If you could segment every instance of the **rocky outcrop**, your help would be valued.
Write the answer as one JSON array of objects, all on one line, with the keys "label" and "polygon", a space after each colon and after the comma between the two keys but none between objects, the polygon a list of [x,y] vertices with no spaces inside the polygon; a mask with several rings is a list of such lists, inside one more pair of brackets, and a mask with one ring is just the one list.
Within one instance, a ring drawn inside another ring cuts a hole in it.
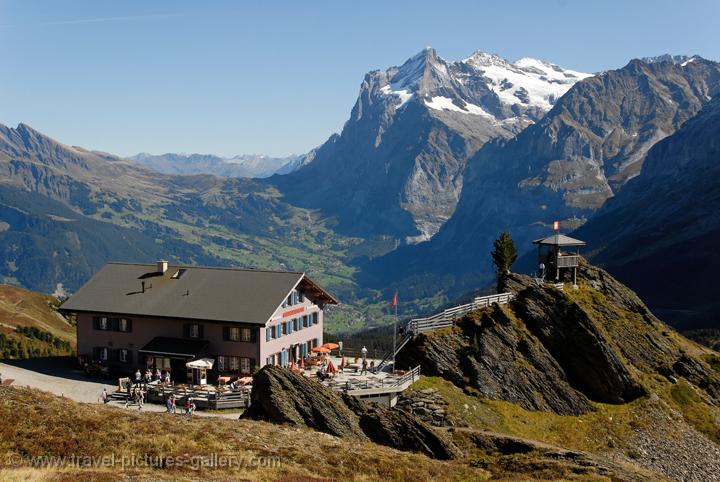
[{"label": "rocky outcrop", "polygon": [[415,416],[430,425],[441,427],[446,427],[463,425],[463,423],[448,413],[447,410],[448,403],[436,389],[430,388],[406,391],[399,396],[396,407]]},{"label": "rocky outcrop", "polygon": [[645,395],[646,391],[641,382],[642,374],[661,375],[672,381],[682,377],[700,389],[714,403],[720,402],[720,376],[698,355],[689,353],[683,341],[653,315],[635,294],[604,271],[583,262],[579,271],[580,287],[575,291],[569,284],[565,292],[548,285],[539,285],[530,277],[512,274],[507,277],[507,287],[517,295],[510,305],[494,306],[466,315],[455,327],[421,335],[400,353],[398,364],[413,366],[420,364],[424,374],[442,376],[460,387],[487,398],[512,402],[531,410],[551,411],[566,415],[581,414],[593,410],[592,402],[622,404]]},{"label": "rocky outcrop", "polygon": [[266,366],[253,376],[252,404],[244,413],[243,417],[276,423],[310,427],[335,436],[356,438],[390,446],[402,450],[420,452],[437,459],[451,459],[459,455],[459,451],[452,443],[418,418],[399,409],[386,407],[362,401],[346,394],[341,395],[308,378],[274,366]]}]

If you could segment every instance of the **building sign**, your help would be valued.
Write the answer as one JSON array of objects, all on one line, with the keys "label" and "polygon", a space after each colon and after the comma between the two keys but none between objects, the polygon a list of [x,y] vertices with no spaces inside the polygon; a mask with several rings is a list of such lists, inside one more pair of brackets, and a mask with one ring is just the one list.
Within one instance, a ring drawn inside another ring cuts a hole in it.
[{"label": "building sign", "polygon": [[305,307],[300,307],[290,310],[286,311],[282,313],[282,316],[285,317],[291,316],[302,312],[305,311]]}]

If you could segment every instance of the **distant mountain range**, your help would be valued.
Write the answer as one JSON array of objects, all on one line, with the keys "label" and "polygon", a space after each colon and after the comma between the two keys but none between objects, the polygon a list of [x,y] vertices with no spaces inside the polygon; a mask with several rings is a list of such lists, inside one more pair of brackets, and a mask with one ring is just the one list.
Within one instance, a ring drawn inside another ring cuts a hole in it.
[{"label": "distant mountain range", "polygon": [[146,153],[141,153],[126,159],[162,173],[183,175],[198,174],[209,174],[226,177],[264,178],[277,174],[287,174],[294,171],[303,165],[306,155],[292,155],[287,157],[277,158],[259,154],[240,155],[229,158],[225,158],[213,155],[205,154],[168,153],[160,155],[154,155]]},{"label": "distant mountain range", "polygon": [[463,187],[466,163],[486,141],[497,138],[509,138],[543,117],[566,91],[589,74],[566,70],[547,62],[527,58],[511,63],[495,55],[478,52],[461,61],[446,61],[431,48],[427,48],[397,67],[367,73],[361,85],[360,93],[341,134],[333,136],[316,151],[313,161],[291,175],[272,178],[291,203],[304,207],[317,208],[338,218],[338,230],[356,236],[378,235],[393,238],[397,244],[413,244],[430,239],[453,214]]},{"label": "distant mountain range", "polygon": [[[53,293],[60,284],[71,293],[108,259],[149,262],[161,257],[180,263],[307,270],[344,301],[330,329],[357,329],[369,323],[383,323],[384,298],[400,285],[403,314],[426,312],[462,294],[488,286],[493,277],[489,254],[493,240],[501,230],[509,230],[522,253],[529,251],[531,239],[547,234],[554,219],[589,242],[586,253],[643,295],[652,307],[688,316],[663,316],[692,325],[713,320],[712,297],[705,292],[717,265],[713,220],[720,211],[712,162],[717,136],[716,96],[720,90],[720,64],[699,57],[667,56],[631,61],[620,69],[588,75],[529,58],[512,63],[481,51],[461,61],[445,61],[429,48],[396,67],[367,73],[361,85],[360,94],[341,133],[305,155],[279,160],[247,155],[229,159],[200,155],[140,155],[131,160],[61,144],[24,125],[0,129],[0,280]],[[527,258],[517,268],[532,269],[532,258]]]},{"label": "distant mountain range", "polygon": [[573,230],[594,216],[607,200],[620,193],[628,180],[640,175],[646,154],[655,143],[672,134],[720,91],[720,64],[697,57],[646,61],[634,60],[621,69],[606,72],[579,82],[555,104],[546,116],[511,139],[498,139],[488,143],[471,158],[465,171],[463,192],[454,214],[429,242],[401,248],[364,266],[364,282],[382,286],[391,281],[431,291],[434,279],[442,279],[444,289],[457,294],[493,279],[490,255],[493,240],[502,230],[509,230],[521,251],[530,250],[532,240],[547,234],[553,221],[560,220],[564,229]]}]

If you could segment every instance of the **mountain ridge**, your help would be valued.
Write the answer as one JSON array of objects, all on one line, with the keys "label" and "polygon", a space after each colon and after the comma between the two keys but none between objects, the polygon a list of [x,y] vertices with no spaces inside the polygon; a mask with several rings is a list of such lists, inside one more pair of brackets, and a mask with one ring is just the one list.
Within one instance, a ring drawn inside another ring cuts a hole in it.
[{"label": "mountain ridge", "polygon": [[[317,149],[313,161],[289,176],[275,176],[271,179],[292,203],[305,208],[317,209],[338,219],[338,229],[349,235],[370,234],[392,238],[399,244],[412,244],[431,238],[455,210],[463,184],[463,173],[468,159],[488,140],[500,137],[511,137],[541,117],[558,96],[587,74],[573,73],[536,60],[536,65],[514,66],[496,56],[476,53],[462,61],[449,62],[438,56],[434,49],[428,47],[399,66],[367,73],[361,85],[359,96],[341,133],[335,134]],[[331,173],[333,183],[317,183],[314,179]],[[518,78],[527,83],[527,89],[520,85]],[[504,78],[514,76],[515,84]]]}]

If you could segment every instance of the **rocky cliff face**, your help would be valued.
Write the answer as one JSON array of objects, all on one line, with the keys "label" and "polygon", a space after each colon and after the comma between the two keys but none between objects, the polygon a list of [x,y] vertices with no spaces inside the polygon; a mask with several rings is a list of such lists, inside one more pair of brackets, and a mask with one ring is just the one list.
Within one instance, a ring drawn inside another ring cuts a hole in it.
[{"label": "rocky cliff face", "polygon": [[720,162],[720,98],[716,97],[673,135],[653,147],[649,152],[641,173],[604,206],[594,218],[576,232],[578,237],[587,241],[592,248],[590,255],[593,261],[602,265],[637,291],[664,320],[672,322],[680,328],[720,327],[720,304],[714,295],[717,291],[717,276],[720,271],[720,254],[717,248],[720,238]]},{"label": "rocky cliff face", "polygon": [[454,213],[432,240],[421,245],[402,248],[378,260],[366,268],[368,278],[383,277],[383,272],[399,274],[410,284],[431,274],[449,277],[446,287],[456,295],[471,287],[487,283],[493,272],[487,254],[499,232],[508,229],[521,250],[529,249],[531,240],[541,237],[553,220],[561,220],[565,228],[574,229],[593,216],[605,201],[622,191],[625,183],[639,173],[648,150],[657,142],[674,132],[720,92],[720,64],[698,58],[679,62],[672,60],[648,62],[633,60],[625,67],[582,80],[560,99],[546,116],[510,140],[495,140],[484,145],[469,162],[464,174],[463,193]]},{"label": "rocky cliff face", "polygon": [[266,366],[253,376],[252,405],[243,413],[244,418],[270,421],[276,423],[307,426],[335,436],[355,438],[410,451],[422,452],[434,458],[449,459],[458,456],[458,450],[450,441],[417,418],[399,409],[382,407],[376,404],[363,402],[345,394],[340,395],[314,381],[279,367]]},{"label": "rocky cliff face", "polygon": [[667,377],[684,377],[699,388],[712,403],[720,403],[720,376],[699,357],[689,354],[660,321],[656,319],[636,295],[601,269],[583,263],[579,273],[580,289],[563,291],[537,284],[529,277],[513,274],[508,276],[507,285],[517,296],[511,304],[493,307],[469,314],[455,328],[422,335],[401,352],[400,364],[421,364],[423,373],[439,375],[484,397],[516,403],[528,409],[575,415],[593,410],[592,401],[618,404],[628,402],[646,394],[643,378],[652,374]]},{"label": "rocky cliff face", "polygon": [[320,208],[326,213],[338,217],[340,229],[359,235],[388,235],[403,243],[414,243],[431,238],[453,213],[461,192],[466,161],[489,139],[511,136],[542,117],[573,84],[588,75],[568,70],[534,59],[524,59],[512,64],[497,56],[478,52],[463,61],[447,62],[429,47],[398,67],[368,73],[362,83],[358,99],[340,135],[334,135],[318,149],[312,162],[294,175],[274,178],[290,201],[305,207]]}]

